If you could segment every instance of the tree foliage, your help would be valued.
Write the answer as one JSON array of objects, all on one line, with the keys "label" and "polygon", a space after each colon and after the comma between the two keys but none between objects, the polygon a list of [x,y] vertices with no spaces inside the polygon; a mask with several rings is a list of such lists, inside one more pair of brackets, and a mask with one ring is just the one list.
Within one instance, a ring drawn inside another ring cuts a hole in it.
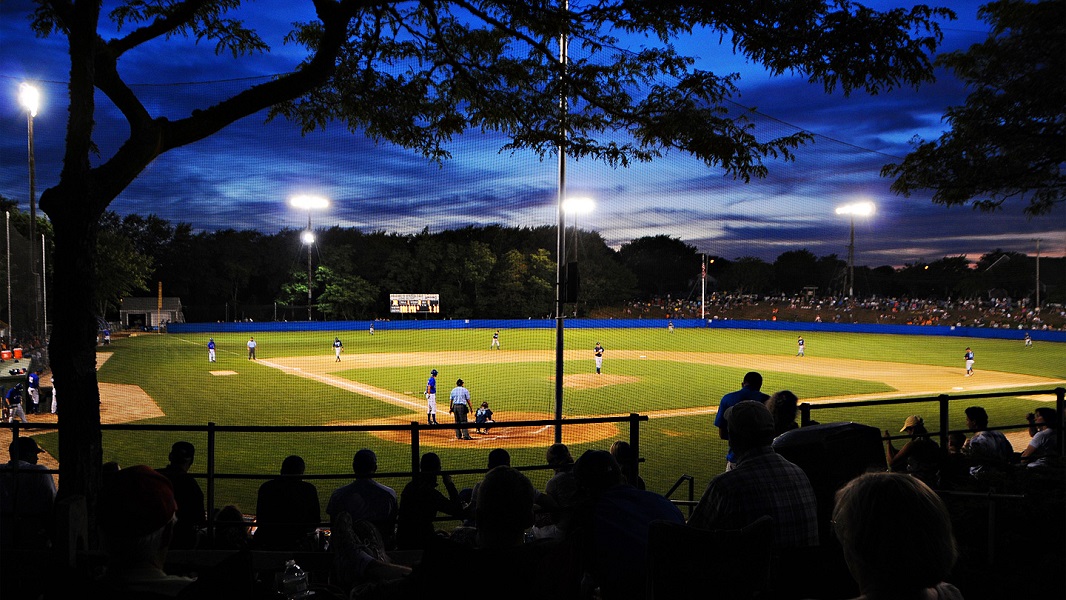
[{"label": "tree foliage", "polygon": [[[765,173],[764,158],[788,157],[805,135],[758,140],[744,114],[728,103],[737,76],[700,71],[671,44],[672,38],[699,29],[730,36],[735,51],[778,72],[797,71],[829,89],[879,91],[901,85],[916,85],[933,77],[928,57],[941,38],[934,19],[951,13],[924,7],[880,13],[844,0],[764,1],[614,0],[562,3],[552,0],[445,0],[437,3],[362,0],[312,0],[317,21],[297,27],[289,38],[309,48],[307,60],[268,82],[253,83],[233,96],[169,119],[175,107],[146,104],[119,70],[120,61],[132,53],[164,58],[166,42],[189,37],[235,59],[270,50],[261,37],[233,15],[245,5],[239,0],[125,0],[105,3],[100,0],[36,0],[31,25],[39,35],[64,35],[71,60],[65,153],[58,183],[41,194],[40,205],[55,226],[57,298],[51,348],[52,367],[67,393],[60,431],[60,496],[80,495],[88,499],[89,531],[94,524],[102,458],[98,389],[93,354],[97,222],[113,200],[159,155],[216,134],[233,122],[267,109],[297,121],[307,132],[339,118],[354,131],[442,160],[448,156],[445,143],[465,130],[478,129],[502,133],[505,150],[562,151],[622,166],[676,148],[742,179]],[[111,103],[128,124],[128,138],[109,156],[97,157],[93,135],[98,99]],[[646,45],[633,51],[622,50],[614,32],[646,35]],[[568,64],[560,64],[556,42],[564,33],[579,52]],[[236,285],[255,276],[236,263],[225,278]],[[471,282],[458,280],[456,294]],[[566,115],[557,110],[565,97]],[[106,40],[100,31],[116,32]]]},{"label": "tree foliage", "polygon": [[943,55],[938,62],[954,71],[958,78],[966,83],[970,91],[964,105],[949,107],[944,118],[951,127],[937,141],[914,140],[913,149],[901,163],[885,165],[881,175],[894,178],[892,190],[907,197],[919,190],[933,190],[933,202],[948,206],[968,204],[981,211],[995,211],[1011,198],[1023,204],[1026,215],[1047,214],[1066,199],[1066,110],[1066,4],[1060,0],[1030,2],[1023,0],[1000,0],[983,6],[978,13],[992,27],[988,39],[965,50]]}]

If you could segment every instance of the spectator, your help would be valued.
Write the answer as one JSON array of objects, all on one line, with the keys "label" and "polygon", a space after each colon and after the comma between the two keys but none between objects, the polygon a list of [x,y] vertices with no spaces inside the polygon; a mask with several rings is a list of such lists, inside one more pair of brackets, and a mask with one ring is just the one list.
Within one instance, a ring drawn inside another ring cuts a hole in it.
[{"label": "spectator", "polygon": [[469,568],[475,594],[521,600],[571,599],[579,597],[581,571],[569,544],[555,540],[543,540],[524,543],[524,534],[533,523],[535,488],[522,473],[504,464],[490,469],[478,490],[476,518],[478,525],[475,542],[472,546],[459,545],[450,539],[436,539],[431,542],[410,577],[400,583],[402,591],[398,598],[425,598],[440,592],[441,581],[453,581]]},{"label": "spectator", "polygon": [[1047,465],[1049,457],[1059,455],[1058,425],[1060,421],[1055,410],[1049,407],[1038,407],[1033,413],[1029,413],[1026,418],[1029,423],[1029,432],[1032,438],[1029,444],[1020,456],[1022,463],[1030,467]]},{"label": "spectator", "polygon": [[886,456],[890,470],[897,472],[906,472],[921,479],[929,485],[934,485],[941,463],[942,458],[940,446],[929,437],[921,416],[913,415],[906,418],[904,426],[899,432],[908,434],[912,437],[903,447],[897,450],[890,439],[891,435],[889,431],[884,432],[887,445]]},{"label": "spectator", "polygon": [[963,452],[968,455],[974,464],[970,469],[970,474],[976,476],[986,467],[1001,469],[1007,466],[1013,460],[1013,447],[1002,432],[995,430],[988,430],[988,415],[985,409],[979,406],[973,406],[965,409],[967,429],[975,433],[963,444]]},{"label": "spectator", "polygon": [[788,390],[783,390],[772,394],[766,404],[774,420],[774,433],[776,437],[788,431],[798,428],[796,421],[798,409],[798,397],[792,392]]},{"label": "spectator", "polygon": [[591,586],[599,587],[602,600],[644,598],[647,574],[647,549],[649,524],[656,520],[684,523],[680,510],[661,495],[637,489],[625,483],[620,466],[609,452],[589,449],[575,462],[574,473],[579,485],[580,498],[573,529],[567,532],[568,538],[574,541],[581,550],[583,564]]},{"label": "spectator", "polygon": [[252,540],[249,526],[240,508],[235,505],[231,504],[218,510],[215,516],[214,533],[214,548],[222,550],[243,550],[248,549]]},{"label": "spectator", "polygon": [[[509,452],[502,448],[496,448],[489,452],[486,469],[490,471],[497,466],[511,466],[511,458]],[[482,482],[479,480],[469,492],[469,498],[466,510],[467,517],[464,521],[463,525],[472,527],[476,525],[476,507],[477,495]],[[464,495],[461,492],[460,496]]]},{"label": "spectator", "polygon": [[354,523],[365,520],[373,524],[378,530],[386,549],[393,549],[395,545],[398,508],[397,496],[395,490],[374,480],[373,477],[377,470],[377,456],[372,450],[364,448],[354,454],[352,464],[355,480],[351,483],[336,490],[331,496],[326,509],[332,521],[342,512],[347,512]]},{"label": "spectator", "polygon": [[285,458],[282,463],[279,477],[264,482],[259,488],[257,496],[255,544],[261,548],[271,550],[317,550],[313,536],[322,519],[318,491],[315,485],[301,479],[306,467],[305,462],[300,456],[293,455]]},{"label": "spectator", "polygon": [[394,597],[393,586],[412,572],[409,567],[392,563],[376,526],[365,520],[353,522],[348,512],[340,511],[332,520],[331,548],[334,555],[332,567],[333,582],[343,590],[345,598],[380,597]]},{"label": "spectator", "polygon": [[16,547],[42,549],[50,545],[56,489],[54,479],[45,466],[38,464],[38,455],[43,451],[32,437],[18,436],[9,445],[10,462],[0,465],[0,549],[9,550]]},{"label": "spectator", "polygon": [[617,440],[611,446],[609,452],[614,457],[621,467],[626,483],[631,485],[640,490],[646,490],[646,485],[644,481],[640,476],[638,468],[639,464],[639,459],[629,443],[622,440]]},{"label": "spectator", "polygon": [[861,600],[897,600],[909,598],[935,598],[941,600],[963,600],[955,586],[942,582],[950,573],[958,556],[950,517],[944,504],[932,489],[916,478],[893,473],[867,473],[856,478],[844,486],[838,493],[833,515],[834,531],[843,548],[849,570],[861,589]]},{"label": "spectator", "polygon": [[[397,544],[400,549],[424,549],[438,534],[433,523],[439,511],[457,518],[462,516],[464,509],[455,486],[449,474],[442,473],[442,466],[439,456],[435,453],[429,452],[421,457],[419,470],[401,492],[397,522]],[[445,487],[448,495],[446,496],[437,489],[438,477]]]},{"label": "spectator", "polygon": [[536,523],[533,529],[534,539],[553,538],[562,538],[571,521],[578,491],[577,481],[573,473],[574,460],[567,446],[561,443],[555,443],[546,450],[546,462],[554,471],[552,478],[546,483],[544,492],[538,495],[536,501]]},{"label": "spectator", "polygon": [[[741,389],[723,396],[717,411],[714,424],[718,428],[720,438],[728,440],[728,428],[725,414],[728,409],[741,401],[752,400],[765,403],[770,397],[760,391],[763,381],[761,374],[753,371],[745,374],[742,382]],[[731,445],[726,457],[726,471],[736,467],[734,452]]]},{"label": "spectator", "polygon": [[195,548],[206,524],[206,516],[204,495],[197,481],[189,472],[194,461],[195,447],[187,441],[179,441],[174,443],[168,457],[170,463],[159,471],[171,482],[178,507],[177,518],[170,547],[174,549],[188,549]]},{"label": "spectator", "polygon": [[194,582],[192,578],[168,575],[163,569],[170,541],[176,527],[178,506],[173,485],[168,478],[146,466],[140,465],[120,470],[113,475],[99,502],[101,539],[107,559],[107,568],[104,585],[115,593],[111,597],[174,597]]},{"label": "spectator", "polygon": [[758,401],[745,401],[735,405],[727,413],[730,439],[737,459],[737,467],[712,479],[688,521],[691,526],[703,529],[739,529],[766,515],[773,519],[775,549],[813,547],[819,543],[816,495],[807,476],[802,469],[777,454],[771,446],[774,438],[775,423],[767,407]]}]

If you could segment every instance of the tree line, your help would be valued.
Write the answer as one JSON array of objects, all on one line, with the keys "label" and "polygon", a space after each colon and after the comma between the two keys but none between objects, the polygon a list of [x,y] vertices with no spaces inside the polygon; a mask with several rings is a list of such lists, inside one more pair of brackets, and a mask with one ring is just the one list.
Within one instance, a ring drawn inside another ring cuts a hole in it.
[{"label": "tree line", "polygon": [[[389,293],[440,293],[443,318],[542,318],[554,315],[556,226],[520,227],[489,225],[433,232],[427,228],[415,235],[334,227],[318,230],[311,254],[312,313],[316,320],[351,320],[389,317]],[[99,317],[116,321],[122,297],[152,295],[161,283],[164,295],[181,298],[187,321],[305,319],[307,314],[307,247],[300,241],[301,230],[285,229],[269,235],[255,230],[193,231],[189,223],[173,223],[153,215],[119,215],[109,210],[100,221],[94,305]],[[813,293],[821,297],[847,295],[847,263],[835,254],[818,257],[806,249],[786,250],[771,263],[755,257],[728,258],[701,254],[696,247],[668,235],[644,236],[613,250],[596,231],[566,232],[571,249],[576,248],[580,287],[576,303],[568,304],[567,313],[586,316],[636,300],[659,298],[699,300],[701,293],[701,260],[707,264],[707,292],[764,296]],[[896,267],[855,266],[855,296],[967,299],[990,297],[1035,298],[1036,257],[996,249],[973,262],[961,255]],[[1066,259],[1041,258],[1041,302],[1063,302]],[[11,216],[12,230],[26,234],[29,218],[11,202],[0,197],[0,204]],[[47,219],[40,219],[36,229],[44,234],[49,253],[51,231]]]}]

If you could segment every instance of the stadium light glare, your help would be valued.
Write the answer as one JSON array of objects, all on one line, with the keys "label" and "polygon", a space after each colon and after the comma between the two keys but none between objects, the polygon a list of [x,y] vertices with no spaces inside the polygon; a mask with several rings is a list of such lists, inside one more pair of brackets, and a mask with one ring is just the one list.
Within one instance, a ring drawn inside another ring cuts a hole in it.
[{"label": "stadium light glare", "polygon": [[595,203],[593,199],[586,197],[575,197],[571,198],[566,198],[563,202],[563,210],[568,214],[578,215],[581,214],[590,214],[595,208]]},{"label": "stadium light glare", "polygon": [[854,274],[855,250],[855,216],[868,217],[874,214],[875,210],[875,206],[872,202],[866,201],[861,201],[840,206],[835,211],[837,215],[848,215],[850,220],[850,238],[848,248],[848,297],[853,299],[855,279]]},{"label": "stadium light glare", "polygon": [[288,199],[291,207],[308,211],[307,229],[300,234],[300,239],[307,247],[307,299],[308,321],[312,321],[312,247],[316,241],[312,226],[311,217],[312,211],[326,209],[330,204],[329,199],[321,196],[301,194],[292,196]]},{"label": "stadium light glare", "polygon": [[40,101],[40,94],[38,89],[33,85],[26,83],[19,84],[19,93],[18,98],[21,106],[28,111],[30,117],[36,117],[38,112]]},{"label": "stadium light glare", "polygon": [[36,267],[36,199],[34,125],[34,118],[37,116],[40,104],[40,93],[36,86],[24,82],[19,85],[18,101],[27,112],[28,167],[29,175],[29,209],[30,214],[29,231],[30,269],[33,279],[34,292],[33,309],[33,331],[39,338],[46,334],[41,325],[40,318],[41,313],[40,309],[42,297],[42,282],[41,277]]}]

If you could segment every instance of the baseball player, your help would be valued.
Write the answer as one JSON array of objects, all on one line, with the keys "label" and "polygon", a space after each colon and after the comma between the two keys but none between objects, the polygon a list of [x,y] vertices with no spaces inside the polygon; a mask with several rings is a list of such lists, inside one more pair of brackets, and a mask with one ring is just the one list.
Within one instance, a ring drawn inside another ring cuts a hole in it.
[{"label": "baseball player", "polygon": [[340,356],[343,349],[343,345],[339,338],[340,337],[335,337],[335,342],[334,340],[333,345],[335,356],[335,362],[340,362],[341,360]]},{"label": "baseball player", "polygon": [[596,369],[596,373],[597,375],[601,374],[603,360],[604,348],[598,341],[594,348],[594,353]]},{"label": "baseball player", "polygon": [[31,412],[34,414],[39,414],[40,410],[39,401],[40,369],[35,369],[28,374],[28,393],[32,401]]},{"label": "baseball player", "polygon": [[801,357],[805,356],[805,342],[802,336],[800,336],[797,341],[798,347],[797,356]]},{"label": "baseball player", "polygon": [[493,335],[491,344],[489,349],[495,348],[499,350],[500,348],[499,334],[499,330],[496,330]]},{"label": "baseball player", "polygon": [[436,417],[436,378],[438,371],[434,369],[430,371],[430,376],[427,381],[425,393],[425,397],[427,402],[427,412],[428,424],[433,425],[438,424]]},{"label": "baseball player", "polygon": [[256,360],[256,351],[257,343],[252,336],[247,343],[248,351],[248,360]]},{"label": "baseball player", "polygon": [[207,345],[209,357],[209,362],[216,362],[216,345],[213,339],[214,338],[210,338]]},{"label": "baseball player", "polygon": [[966,377],[973,376],[974,353],[969,346],[968,348],[967,346],[964,356],[966,371]]},{"label": "baseball player", "polygon": [[1024,335],[1024,344],[1026,348],[1031,348],[1033,344],[1032,345],[1032,340],[1030,335],[1027,331]]}]

